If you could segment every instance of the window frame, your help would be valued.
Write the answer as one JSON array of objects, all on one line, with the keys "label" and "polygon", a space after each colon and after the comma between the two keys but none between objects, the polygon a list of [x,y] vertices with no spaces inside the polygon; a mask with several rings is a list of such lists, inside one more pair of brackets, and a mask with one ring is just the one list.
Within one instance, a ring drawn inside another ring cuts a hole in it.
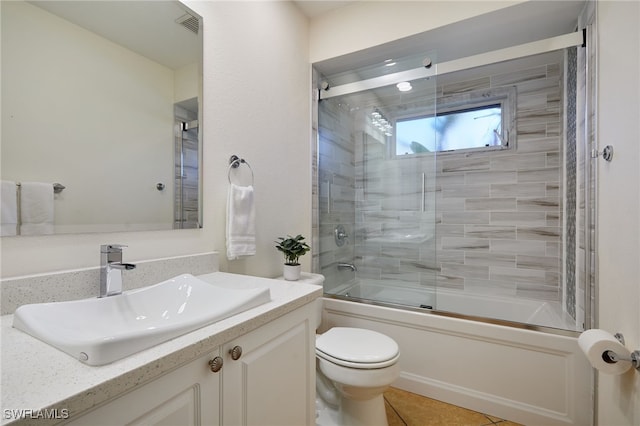
[{"label": "window frame", "polygon": [[[437,97],[435,108],[431,106],[422,108],[411,113],[395,117],[393,121],[392,150],[392,158],[410,158],[427,154],[446,155],[456,153],[463,153],[497,151],[504,151],[516,148],[516,122],[517,92],[515,86],[509,86],[478,90]],[[397,154],[396,150],[397,126],[398,121],[407,121],[413,119],[436,117],[496,105],[501,106],[501,126],[499,138],[501,142],[500,145],[475,147],[421,153]]]}]

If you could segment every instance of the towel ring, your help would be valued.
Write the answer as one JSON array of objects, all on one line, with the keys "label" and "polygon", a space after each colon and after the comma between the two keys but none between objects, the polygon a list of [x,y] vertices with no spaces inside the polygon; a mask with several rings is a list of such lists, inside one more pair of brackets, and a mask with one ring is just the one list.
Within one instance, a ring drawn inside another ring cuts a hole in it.
[{"label": "towel ring", "polygon": [[228,176],[228,180],[231,185],[231,169],[233,168],[237,168],[242,164],[246,164],[249,169],[251,172],[251,185],[255,184],[254,183],[254,174],[252,169],[248,162],[247,162],[242,158],[237,157],[239,156],[233,155],[232,155],[229,160]]}]

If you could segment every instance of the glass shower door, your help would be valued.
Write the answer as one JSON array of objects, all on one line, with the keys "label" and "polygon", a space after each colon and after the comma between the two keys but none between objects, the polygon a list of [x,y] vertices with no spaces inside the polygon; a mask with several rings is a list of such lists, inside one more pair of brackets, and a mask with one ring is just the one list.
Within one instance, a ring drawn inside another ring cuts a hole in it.
[{"label": "glass shower door", "polygon": [[[454,315],[566,330],[583,330],[592,322],[594,282],[592,233],[594,224],[592,209],[595,183],[590,152],[593,144],[591,104],[594,76],[589,72],[593,54],[577,32],[562,37],[564,48],[525,49],[495,62],[492,54],[438,63],[429,70],[415,57],[396,61],[407,66],[395,72],[384,72],[387,64],[347,71],[321,79],[319,118],[320,271],[327,277],[325,292],[380,302],[428,308]],[[343,235],[347,243],[336,249],[335,235]]]},{"label": "glass shower door", "polygon": [[[370,89],[320,100],[318,107],[318,197],[320,248],[320,272],[325,275],[325,293],[368,301],[430,309],[435,307],[437,266],[435,244],[435,205],[436,187],[435,152],[429,149],[435,137],[434,128],[410,129],[397,125],[408,117],[435,115],[436,77],[431,77]],[[345,76],[334,76],[327,79],[333,84],[345,83]],[[375,75],[376,69],[369,68],[357,74]],[[417,65],[406,63],[404,67],[411,68]]]},{"label": "glass shower door", "polygon": [[[371,293],[370,298],[382,302],[430,309],[436,307],[436,276],[437,266],[435,246],[435,153],[424,151],[398,156],[394,147],[404,135],[396,129],[391,129],[394,136],[389,147],[381,145],[378,140],[367,134],[363,136],[362,172],[356,192],[362,197],[356,217],[357,228],[360,232],[356,247],[356,256],[362,262],[361,285]],[[387,106],[388,114],[394,114],[392,109]]]}]

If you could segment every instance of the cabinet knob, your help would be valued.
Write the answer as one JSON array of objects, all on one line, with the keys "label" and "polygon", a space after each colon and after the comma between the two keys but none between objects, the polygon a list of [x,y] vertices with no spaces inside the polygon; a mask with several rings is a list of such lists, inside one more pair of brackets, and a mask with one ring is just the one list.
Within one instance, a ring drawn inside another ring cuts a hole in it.
[{"label": "cabinet knob", "polygon": [[214,357],[216,358],[211,359],[208,363],[210,368],[213,373],[216,373],[220,371],[223,365],[223,359],[219,356]]},{"label": "cabinet knob", "polygon": [[232,359],[234,360],[238,360],[241,357],[242,353],[242,348],[239,346],[234,346],[233,348],[229,350],[229,354],[230,354]]}]

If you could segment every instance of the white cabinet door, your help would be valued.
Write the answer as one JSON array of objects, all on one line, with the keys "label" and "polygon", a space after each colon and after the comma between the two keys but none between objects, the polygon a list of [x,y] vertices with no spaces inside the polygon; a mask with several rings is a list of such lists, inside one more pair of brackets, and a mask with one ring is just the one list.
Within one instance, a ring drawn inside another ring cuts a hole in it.
[{"label": "white cabinet door", "polygon": [[218,351],[200,358],[114,400],[70,422],[73,425],[89,425],[93,426],[108,425],[125,425],[192,426],[205,425],[220,426],[220,394],[221,372],[212,373],[208,364],[209,360],[218,355]]},{"label": "white cabinet door", "polygon": [[[221,354],[224,358],[222,394],[223,425],[298,426],[315,424],[315,325],[313,303],[286,315],[223,346]],[[236,347],[242,348],[242,355],[234,361],[230,352]]]},{"label": "white cabinet door", "polygon": [[[315,330],[317,326],[316,303],[310,303],[230,342],[217,350],[121,396],[76,419],[71,419],[69,423],[76,426],[124,425],[209,426],[255,425],[260,426],[299,426],[315,424]],[[220,356],[224,366],[216,373],[212,372],[208,361]],[[237,359],[233,359],[232,352],[235,347],[241,348],[242,353]]]}]

